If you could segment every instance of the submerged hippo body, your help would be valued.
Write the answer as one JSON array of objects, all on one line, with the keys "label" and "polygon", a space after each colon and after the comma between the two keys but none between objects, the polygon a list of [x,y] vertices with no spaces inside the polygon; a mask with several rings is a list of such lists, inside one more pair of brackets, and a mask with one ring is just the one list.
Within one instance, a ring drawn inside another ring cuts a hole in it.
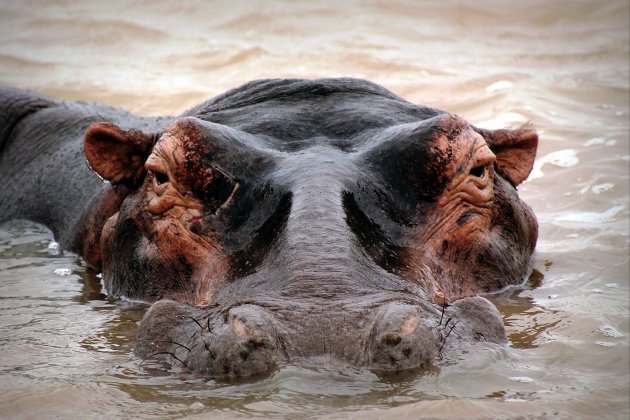
[{"label": "submerged hippo body", "polygon": [[[320,359],[388,371],[428,366],[444,353],[477,341],[506,343],[502,321],[495,307],[480,295],[522,282],[528,274],[538,228],[530,208],[518,198],[515,188],[530,174],[538,140],[532,129],[484,131],[449,113],[409,103],[381,87],[355,78],[315,80],[268,80],[251,82],[199,105],[178,118],[142,118],[102,105],[59,101],[8,88],[0,92],[0,215],[4,218],[27,218],[49,225],[63,247],[81,254],[101,275],[109,295],[153,303],[140,326],[135,352],[142,358],[163,357],[173,365],[213,376],[236,376],[268,371],[279,363]],[[107,184],[86,167],[83,151],[91,167]]]}]

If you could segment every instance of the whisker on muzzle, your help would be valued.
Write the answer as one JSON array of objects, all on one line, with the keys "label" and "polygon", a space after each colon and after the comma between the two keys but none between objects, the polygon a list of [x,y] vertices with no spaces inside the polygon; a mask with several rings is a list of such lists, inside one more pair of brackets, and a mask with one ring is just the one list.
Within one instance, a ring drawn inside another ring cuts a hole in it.
[{"label": "whisker on muzzle", "polygon": [[150,355],[145,358],[141,361],[139,365],[141,365],[146,361],[158,355],[164,354],[169,355],[176,360],[181,363],[184,367],[188,368],[188,365],[176,356],[175,355],[174,353],[165,351],[160,351],[162,352],[157,352]]}]

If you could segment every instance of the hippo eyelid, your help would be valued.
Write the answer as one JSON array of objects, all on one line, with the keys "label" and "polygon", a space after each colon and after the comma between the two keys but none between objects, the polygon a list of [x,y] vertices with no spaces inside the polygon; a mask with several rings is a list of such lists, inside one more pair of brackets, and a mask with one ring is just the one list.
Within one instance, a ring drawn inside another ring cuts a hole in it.
[{"label": "hippo eyelid", "polygon": [[164,161],[154,153],[149,156],[144,164],[145,169],[149,172],[155,174],[161,174],[168,177],[166,174],[166,170]]},{"label": "hippo eyelid", "polygon": [[485,178],[489,171],[492,166],[496,160],[496,157],[492,151],[484,144],[475,150],[474,154],[476,155],[473,165],[469,172],[469,175],[481,179]]}]

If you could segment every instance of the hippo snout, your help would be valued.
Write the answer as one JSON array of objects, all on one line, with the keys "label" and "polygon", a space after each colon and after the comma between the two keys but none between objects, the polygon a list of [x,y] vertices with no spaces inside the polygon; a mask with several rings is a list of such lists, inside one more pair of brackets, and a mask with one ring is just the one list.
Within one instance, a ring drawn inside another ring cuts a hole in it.
[{"label": "hippo snout", "polygon": [[421,313],[418,307],[413,305],[397,303],[391,303],[382,307],[375,318],[370,336],[367,342],[365,364],[377,370],[396,371],[428,366],[439,353],[440,347],[440,337],[433,317],[426,313]]},{"label": "hippo snout", "polygon": [[274,320],[265,310],[254,305],[244,305],[233,307],[223,314],[219,311],[198,308],[168,300],[162,300],[151,306],[140,326],[135,354],[145,359],[163,356],[173,365],[179,365],[188,371],[218,377],[231,377],[246,376],[273,370],[277,361],[282,359],[282,346],[278,335],[274,328]]},{"label": "hippo snout", "polygon": [[495,307],[483,297],[463,298],[445,308],[423,302],[412,303],[395,301],[368,307],[331,307],[316,311],[306,305],[305,312],[295,308],[288,312],[284,309],[275,312],[268,304],[260,305],[247,303],[226,307],[201,308],[168,300],[159,301],[151,306],[140,326],[135,354],[144,359],[164,358],[173,365],[188,371],[217,378],[241,377],[273,371],[279,365],[296,361],[325,357],[330,360],[383,372],[393,372],[427,367],[438,364],[442,356],[451,350],[453,344],[482,341],[504,344],[506,340],[501,319]]}]

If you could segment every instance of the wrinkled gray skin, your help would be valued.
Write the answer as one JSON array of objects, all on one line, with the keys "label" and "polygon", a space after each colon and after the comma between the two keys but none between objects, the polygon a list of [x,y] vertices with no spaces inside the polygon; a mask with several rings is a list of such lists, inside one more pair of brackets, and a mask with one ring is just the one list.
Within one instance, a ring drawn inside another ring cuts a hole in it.
[{"label": "wrinkled gray skin", "polygon": [[146,130],[162,130],[175,118],[156,117],[142,118],[123,110],[104,105],[83,102],[61,101],[24,90],[0,87],[0,183],[0,221],[19,218],[31,220],[44,224],[51,229],[57,241],[67,249],[79,252],[81,239],[85,226],[80,223],[88,205],[102,193],[103,181],[90,170],[82,150],[83,139],[88,126],[97,121],[113,121],[122,127]]},{"label": "wrinkled gray skin", "polygon": [[[142,358],[164,358],[174,366],[215,377],[243,376],[272,370],[278,363],[323,360],[387,371],[427,367],[440,358],[478,341],[507,344],[500,313],[486,298],[461,294],[446,304],[428,291],[426,285],[443,276],[451,283],[458,281],[459,267],[474,265],[484,266],[474,275],[488,278],[485,292],[518,283],[528,274],[530,257],[536,240],[535,221],[528,207],[518,199],[514,188],[496,165],[493,208],[498,208],[488,231],[489,243],[468,245],[470,249],[437,255],[446,255],[445,269],[428,268],[422,243],[413,243],[413,232],[432,223],[432,210],[449,180],[439,184],[425,179],[414,186],[390,180],[400,169],[389,157],[387,146],[410,133],[422,132],[419,141],[433,141],[433,124],[465,124],[444,112],[411,104],[369,82],[350,79],[329,79],[318,81],[256,81],[195,107],[178,118],[141,118],[121,110],[97,104],[56,100],[13,88],[0,89],[0,219],[25,218],[48,225],[62,246],[83,255],[97,269],[103,269],[104,284],[111,295],[153,302],[140,326],[135,353]],[[171,270],[159,255],[150,261],[138,248],[150,238],[130,218],[141,210],[152,175],[143,173],[139,181],[115,188],[118,199],[101,212],[99,198],[109,186],[88,168],[82,151],[84,136],[92,122],[108,121],[124,129],[143,130],[154,142],[165,132],[177,133],[192,129],[204,143],[232,136],[239,145],[238,152],[222,145],[223,161],[217,163],[228,178],[238,180],[240,188],[230,200],[236,202],[219,216],[215,208],[202,220],[201,233],[212,230],[213,240],[223,248],[227,268],[208,271],[215,282],[208,301],[199,298],[200,285],[188,286],[185,280],[201,269],[185,261],[186,249],[181,249],[181,265]],[[456,220],[459,226],[474,218],[469,210]],[[111,215],[107,238],[99,240],[101,229]],[[429,156],[421,155],[416,165],[434,165]],[[86,242],[85,237],[96,234],[98,240]]]}]

